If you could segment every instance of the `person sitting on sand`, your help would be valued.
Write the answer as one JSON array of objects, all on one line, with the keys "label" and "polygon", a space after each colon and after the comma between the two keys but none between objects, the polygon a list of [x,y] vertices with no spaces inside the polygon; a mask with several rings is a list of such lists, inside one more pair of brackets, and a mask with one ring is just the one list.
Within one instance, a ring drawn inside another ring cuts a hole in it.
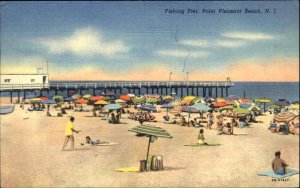
[{"label": "person sitting on sand", "polygon": [[200,129],[198,137],[198,144],[201,145],[207,145],[207,143],[203,141],[205,140],[204,134],[204,130],[202,129]]},{"label": "person sitting on sand", "polygon": [[230,126],[234,127],[238,127],[239,125],[236,119],[234,118],[233,117],[231,123],[232,125]]},{"label": "person sitting on sand", "polygon": [[182,116],[178,123],[178,125],[182,126],[186,126],[186,122],[187,123],[184,117]]},{"label": "person sitting on sand", "polygon": [[116,118],[114,113],[111,114],[111,119],[109,119],[109,123],[115,123],[116,122]]},{"label": "person sitting on sand", "polygon": [[195,121],[191,120],[188,125],[188,126],[195,127]]},{"label": "person sitting on sand", "polygon": [[228,122],[226,125],[226,129],[224,126],[225,129],[223,129],[223,126],[221,130],[220,129],[218,134],[221,135],[222,134],[233,135],[233,127],[230,125],[232,124]]},{"label": "person sitting on sand", "polygon": [[272,168],[275,174],[282,175],[286,174],[286,168],[288,165],[285,161],[280,158],[281,153],[282,152],[278,151],[276,152],[275,153],[275,159],[273,159],[272,164]]}]

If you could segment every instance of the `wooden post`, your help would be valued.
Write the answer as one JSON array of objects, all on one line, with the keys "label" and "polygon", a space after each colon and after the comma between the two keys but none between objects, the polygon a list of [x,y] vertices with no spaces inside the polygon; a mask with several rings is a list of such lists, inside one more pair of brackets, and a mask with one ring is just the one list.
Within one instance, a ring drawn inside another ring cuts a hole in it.
[{"label": "wooden post", "polygon": [[16,102],[20,103],[20,91],[18,91],[18,101]]},{"label": "wooden post", "polygon": [[196,89],[197,96],[199,96],[199,88],[197,86]]},{"label": "wooden post", "polygon": [[223,87],[221,87],[221,96],[223,99]]},{"label": "wooden post", "polygon": [[218,87],[216,87],[216,99],[218,96]]},{"label": "wooden post", "polygon": [[12,99],[13,95],[12,97],[13,93],[14,92],[10,91],[10,102],[12,103],[13,102]]},{"label": "wooden post", "polygon": [[226,97],[228,97],[228,87],[226,87]]},{"label": "wooden post", "polygon": [[147,152],[146,161],[147,161],[149,154],[150,147],[151,141],[151,136],[149,136],[149,139]]}]

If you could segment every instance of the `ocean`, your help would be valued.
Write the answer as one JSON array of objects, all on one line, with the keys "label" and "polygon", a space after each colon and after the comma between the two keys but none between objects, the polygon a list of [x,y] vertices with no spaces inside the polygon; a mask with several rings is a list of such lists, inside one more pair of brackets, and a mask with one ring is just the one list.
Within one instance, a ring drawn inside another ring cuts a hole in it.
[{"label": "ocean", "polygon": [[[256,98],[267,97],[275,101],[279,99],[286,99],[292,101],[299,101],[299,82],[234,82],[234,87],[229,88],[229,95],[236,95],[242,97],[245,95],[246,98],[252,99]],[[38,92],[26,92],[26,95],[34,95],[40,93]],[[9,96],[9,93],[6,92],[2,92],[0,96]],[[49,96],[53,96],[55,92],[51,92],[50,91]],[[199,90],[199,94],[201,97],[202,93],[202,89]],[[187,95],[185,88],[182,94]],[[97,91],[96,94],[101,94],[102,91]],[[215,90],[213,90],[213,97],[215,97]],[[91,93],[91,91],[86,91],[82,93]],[[56,82],[50,82],[50,84],[54,84],[58,82]],[[124,89],[122,92],[129,92]],[[145,89],[140,92],[145,93]],[[47,95],[46,91],[45,93],[44,91],[43,95]],[[219,95],[221,94],[220,90],[218,90]],[[14,93],[14,96],[17,96],[17,93]],[[163,95],[165,93],[164,89],[163,91]],[[224,91],[224,96],[225,94],[225,89]],[[69,81],[69,83],[73,83],[71,82]],[[181,92],[180,90],[177,92]],[[22,94],[19,96],[23,96]],[[85,83],[84,81],[81,82]],[[66,95],[66,93],[63,94]],[[86,81],[89,82],[91,81]]]}]

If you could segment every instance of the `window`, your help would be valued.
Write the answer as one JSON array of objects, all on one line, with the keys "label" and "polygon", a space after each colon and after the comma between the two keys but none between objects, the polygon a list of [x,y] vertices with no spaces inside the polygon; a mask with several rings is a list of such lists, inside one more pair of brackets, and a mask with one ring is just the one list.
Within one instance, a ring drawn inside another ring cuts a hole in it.
[{"label": "window", "polygon": [[31,79],[31,82],[35,82],[35,79]]},{"label": "window", "polygon": [[4,79],[5,84],[6,83],[8,83],[12,80],[10,79]]}]

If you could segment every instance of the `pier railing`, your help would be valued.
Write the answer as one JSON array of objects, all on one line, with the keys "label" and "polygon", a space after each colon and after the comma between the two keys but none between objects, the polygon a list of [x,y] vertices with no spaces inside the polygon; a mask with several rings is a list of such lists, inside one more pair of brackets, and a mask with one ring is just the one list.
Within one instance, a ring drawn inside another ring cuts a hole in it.
[{"label": "pier railing", "polygon": [[183,81],[179,82],[173,81],[169,82],[155,81],[151,81],[147,82],[147,81],[140,82],[120,81],[121,82],[114,81],[108,82],[110,81],[106,81],[104,82],[80,82],[76,83],[72,82],[51,82],[48,84],[1,84],[0,86],[0,90],[3,91],[22,90],[43,89],[47,89],[51,88],[58,89],[66,89],[93,88],[97,89],[98,88],[134,88],[155,87],[233,87],[235,83],[231,82],[197,82],[193,81],[189,82]]}]

